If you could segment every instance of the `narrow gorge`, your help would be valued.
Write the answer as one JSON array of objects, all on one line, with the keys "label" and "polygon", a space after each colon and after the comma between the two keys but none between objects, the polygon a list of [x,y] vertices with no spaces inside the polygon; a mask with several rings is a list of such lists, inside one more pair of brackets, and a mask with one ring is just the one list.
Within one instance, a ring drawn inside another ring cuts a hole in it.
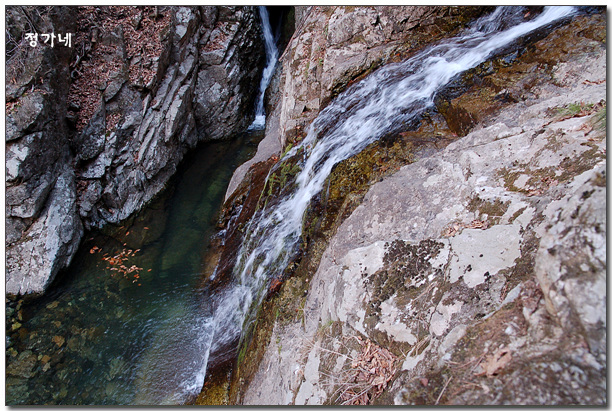
[{"label": "narrow gorge", "polygon": [[[606,11],[603,7],[361,6],[229,7],[88,6],[78,7],[11,6],[7,8],[6,159],[6,404],[125,405],[193,404],[200,405],[606,405]],[[72,33],[72,46],[33,44],[30,33]]]}]

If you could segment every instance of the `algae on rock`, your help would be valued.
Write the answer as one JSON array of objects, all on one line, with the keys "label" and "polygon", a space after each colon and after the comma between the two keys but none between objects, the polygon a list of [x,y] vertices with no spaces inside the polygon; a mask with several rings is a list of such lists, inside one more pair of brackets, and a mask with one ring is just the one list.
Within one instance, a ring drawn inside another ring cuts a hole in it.
[{"label": "algae on rock", "polygon": [[[343,358],[357,356],[357,347],[345,343],[360,336],[390,350],[402,363],[375,404],[515,404],[604,404],[606,399],[605,306],[605,131],[591,126],[597,115],[594,111],[562,119],[549,108],[605,100],[605,17],[598,13],[577,17],[507,60],[502,57],[494,71],[481,70],[486,81],[476,80],[450,101],[473,117],[472,125],[459,130],[465,137],[451,141],[453,128],[439,150],[427,148],[378,181],[370,176],[376,156],[361,155],[336,166],[322,195],[312,204],[303,236],[307,245],[295,274],[300,278],[267,301],[258,318],[266,320],[254,332],[259,335],[254,356],[238,368],[232,399],[243,404],[329,404],[344,400],[337,394],[351,382],[350,367]],[[298,283],[304,286],[303,318],[276,320],[274,303],[290,299]],[[460,228],[449,234],[448,228],[455,224]],[[546,71],[530,70],[542,64]]]}]

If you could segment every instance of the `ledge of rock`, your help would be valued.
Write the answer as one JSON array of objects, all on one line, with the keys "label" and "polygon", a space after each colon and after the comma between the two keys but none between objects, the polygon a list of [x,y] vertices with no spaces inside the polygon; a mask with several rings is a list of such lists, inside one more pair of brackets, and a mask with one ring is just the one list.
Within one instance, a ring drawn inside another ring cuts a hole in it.
[{"label": "ledge of rock", "polygon": [[[372,186],[361,203],[341,225],[326,247],[315,275],[307,281],[302,313],[294,320],[272,320],[266,348],[252,358],[262,358],[239,398],[243,404],[332,404],[465,405],[606,404],[606,211],[606,133],[601,121],[606,95],[605,43],[591,39],[603,24],[603,15],[580,18],[536,44],[536,49],[568,36],[563,58],[552,69],[552,81],[540,82],[531,89],[533,93],[484,117],[466,135],[439,151],[406,166]],[[564,115],[564,107],[584,107]],[[580,39],[571,34],[585,25]]]}]

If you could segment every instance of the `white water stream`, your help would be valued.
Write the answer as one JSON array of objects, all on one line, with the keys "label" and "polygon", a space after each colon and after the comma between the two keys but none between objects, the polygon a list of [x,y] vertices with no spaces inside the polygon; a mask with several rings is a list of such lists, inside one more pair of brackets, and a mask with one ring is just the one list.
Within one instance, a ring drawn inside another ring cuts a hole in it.
[{"label": "white water stream", "polygon": [[[524,21],[522,7],[500,7],[492,14],[479,20],[459,36],[444,41],[421,52],[401,63],[386,65],[362,81],[352,86],[335,99],[310,126],[307,136],[300,145],[293,148],[285,158],[299,154],[301,170],[296,179],[294,191],[272,206],[265,207],[256,213],[247,229],[248,234],[242,246],[234,273],[233,283],[215,297],[215,312],[204,331],[210,343],[210,357],[221,347],[238,338],[252,309],[260,303],[269,280],[284,271],[300,238],[304,213],[314,195],[320,192],[326,179],[336,164],[358,153],[369,144],[390,132],[404,127],[433,105],[435,94],[459,74],[484,62],[496,51],[503,48],[524,35],[573,13],[573,7],[546,7],[542,13],[531,21]],[[206,363],[201,371],[205,374]],[[203,374],[197,381],[203,380]]]},{"label": "white water stream", "polygon": [[260,129],[265,127],[265,117],[264,102],[265,92],[269,84],[278,60],[278,51],[272,30],[270,25],[268,12],[265,6],[259,6],[258,10],[262,21],[262,29],[265,43],[266,63],[260,84],[259,94],[256,108],[255,119],[249,128],[250,129]]}]

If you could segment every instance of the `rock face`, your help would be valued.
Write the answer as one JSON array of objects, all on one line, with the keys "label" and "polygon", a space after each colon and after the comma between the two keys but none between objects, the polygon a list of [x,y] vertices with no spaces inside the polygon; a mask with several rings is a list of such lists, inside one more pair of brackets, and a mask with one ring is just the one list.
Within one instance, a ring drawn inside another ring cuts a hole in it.
[{"label": "rock face", "polygon": [[[476,110],[479,91],[486,92],[486,84],[507,81],[506,72],[481,79],[483,89],[450,102],[476,119],[462,137],[436,153],[431,153],[372,186],[357,209],[340,225],[324,252],[314,276],[285,283],[280,298],[301,280],[305,296],[296,320],[272,320],[271,334],[256,366],[257,372],[237,398],[243,404],[500,404],[606,404],[606,142],[605,119],[606,77],[605,18],[601,15],[579,17],[534,45],[530,55],[544,55],[546,50],[559,49],[548,79],[534,77],[529,55],[516,62],[522,74],[503,85],[502,95],[510,97],[504,106],[487,112]],[[307,95],[296,91],[292,97],[282,97],[280,123],[289,129],[298,99]],[[342,25],[342,12],[332,11],[328,24]],[[329,92],[334,81],[325,83]],[[356,23],[359,32],[368,31]]]},{"label": "rock face", "polygon": [[[16,46],[7,60],[6,167],[6,293],[23,294],[36,290],[43,291],[58,270],[67,266],[80,240],[83,230],[81,222],[76,213],[76,182],[74,170],[70,166],[69,134],[65,119],[67,111],[66,95],[69,89],[71,49],[66,47],[32,47],[24,42]],[[13,29],[12,38],[20,39],[30,30],[38,29],[41,33],[58,32],[74,32],[75,22],[67,8],[60,7],[47,14],[39,14],[35,8],[7,8],[7,26]]]},{"label": "rock face", "polygon": [[376,7],[311,7],[301,12],[296,20],[298,27],[281,60],[283,65],[280,81],[280,132],[284,142],[302,134],[321,109],[350,83],[386,63],[402,59],[422,47],[423,43],[433,41],[444,35],[451,35],[474,17],[482,13],[485,8],[427,7],[417,7],[411,6],[391,7],[380,6]]},{"label": "rock face", "polygon": [[[122,116],[115,129],[103,133],[100,126],[97,132],[83,131],[86,136],[75,150],[80,153],[87,152],[90,146],[100,147],[94,158],[81,158],[79,173],[80,178],[79,212],[87,225],[99,226],[107,222],[116,223],[130,216],[162,189],[186,151],[202,140],[228,138],[248,125],[254,99],[250,84],[256,82],[262,60],[259,39],[259,23],[253,8],[204,7],[200,8],[171,8],[172,19],[157,66],[155,77],[160,80],[151,86],[151,91],[143,95],[137,93],[136,85],[125,82],[106,104],[106,118],[113,109]],[[88,127],[97,123],[93,118]],[[116,109],[109,107],[115,101]]]},{"label": "rock face", "polygon": [[[8,61],[7,101],[7,251],[7,294],[41,293],[59,270],[69,263],[85,227],[99,227],[124,220],[138,210],[163,188],[186,152],[200,141],[228,138],[250,125],[256,93],[251,85],[257,83],[263,63],[263,45],[256,10],[252,7],[119,7],[111,8],[53,8],[49,11],[20,7],[8,8],[7,24],[13,31],[29,18],[43,32],[75,33],[73,47],[29,47],[23,39],[13,59]],[[84,26],[88,20],[103,19],[106,14],[113,14],[107,30],[99,29],[108,25]],[[14,32],[11,38],[22,39],[24,33]],[[87,17],[77,27],[76,18]]]}]

